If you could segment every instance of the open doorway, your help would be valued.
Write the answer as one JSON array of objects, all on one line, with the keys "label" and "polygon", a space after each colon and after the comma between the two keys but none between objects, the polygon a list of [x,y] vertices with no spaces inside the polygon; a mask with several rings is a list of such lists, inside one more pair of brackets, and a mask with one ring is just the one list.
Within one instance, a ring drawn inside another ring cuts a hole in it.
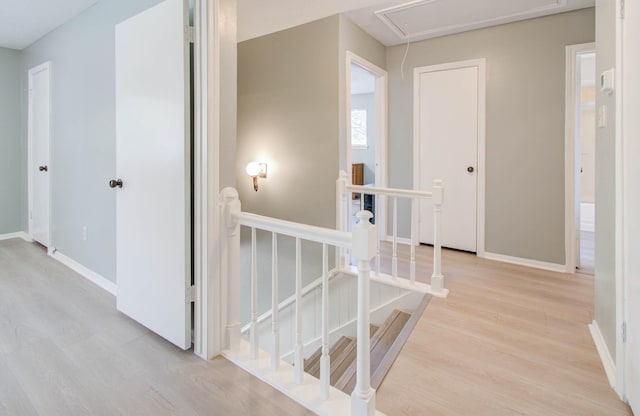
[{"label": "open doorway", "polygon": [[567,96],[566,125],[567,129],[566,146],[566,170],[567,236],[567,271],[584,273],[593,275],[595,270],[595,136],[596,122],[595,99],[595,44],[589,44],[567,46]]},{"label": "open doorway", "polygon": [[[350,52],[347,52],[347,74],[346,93],[347,99],[346,148],[347,166],[351,171],[351,183],[357,185],[386,187],[386,163],[387,141],[386,129],[387,111],[387,75],[386,71]],[[354,213],[362,209],[371,211],[374,215],[371,222],[376,222],[379,226],[379,230],[386,230],[385,201],[374,196],[365,194],[361,195],[354,194],[349,212]]]}]

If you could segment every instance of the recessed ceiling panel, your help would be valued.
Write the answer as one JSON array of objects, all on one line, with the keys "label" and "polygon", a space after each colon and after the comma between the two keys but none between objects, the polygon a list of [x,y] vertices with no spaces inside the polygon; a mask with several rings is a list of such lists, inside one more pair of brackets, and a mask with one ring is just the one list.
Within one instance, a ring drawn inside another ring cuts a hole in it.
[{"label": "recessed ceiling panel", "polygon": [[565,7],[566,0],[505,0],[489,2],[474,0],[418,0],[374,12],[377,16],[401,37],[405,39],[410,39],[422,36],[443,34],[487,26],[520,17]]}]

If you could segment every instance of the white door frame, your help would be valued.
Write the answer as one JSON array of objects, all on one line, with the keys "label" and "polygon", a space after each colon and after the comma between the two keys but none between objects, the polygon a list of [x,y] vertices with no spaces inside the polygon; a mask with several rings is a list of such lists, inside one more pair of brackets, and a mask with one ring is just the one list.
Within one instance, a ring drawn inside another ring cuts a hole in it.
[{"label": "white door frame", "polygon": [[577,183],[576,178],[576,122],[578,121],[576,112],[579,78],[577,57],[581,54],[595,52],[595,43],[586,43],[566,46],[565,59],[565,253],[566,273],[576,273],[578,248],[576,241],[576,237],[578,230],[576,224],[576,207],[577,201],[575,196]]},{"label": "white door frame", "polygon": [[49,104],[49,140],[48,171],[46,176],[48,183],[49,194],[47,197],[49,200],[48,239],[49,237],[48,251],[51,255],[49,247],[54,247],[52,240],[51,225],[51,176],[53,172],[51,160],[51,116],[52,94],[52,69],[51,61],[47,61],[28,70],[28,93],[27,138],[27,171],[28,193],[28,211],[27,215],[28,221],[28,229],[30,237],[33,238],[33,222],[32,215],[34,198],[33,194],[34,190],[33,166],[33,102],[31,94],[33,79],[35,74],[44,70],[48,70]]},{"label": "white door frame", "polygon": [[[616,391],[623,400],[628,401],[630,391],[629,380],[631,372],[631,344],[627,344],[623,336],[623,325],[629,325],[629,337],[637,343],[638,334],[632,332],[638,328],[638,316],[632,315],[629,306],[638,299],[632,298],[632,279],[639,279],[638,261],[633,259],[639,254],[634,251],[638,244],[637,226],[638,222],[636,213],[639,197],[637,187],[637,139],[640,132],[640,126],[636,118],[638,99],[638,68],[640,64],[636,52],[639,45],[637,24],[640,17],[640,9],[636,1],[625,3],[621,0],[616,0],[615,10],[619,10],[623,13],[616,13],[616,64],[615,68],[616,120],[616,255],[616,271],[615,275],[616,293]],[[638,412],[636,401],[633,411]],[[635,374],[636,381],[640,375]],[[636,392],[635,399],[639,400]],[[633,325],[628,324],[633,321]]]},{"label": "white door frame", "polygon": [[[221,352],[222,317],[220,308],[225,296],[221,292],[221,276],[219,263],[219,221],[220,209],[217,200],[219,189],[220,107],[220,21],[225,16],[235,21],[235,7],[228,6],[236,0],[196,0],[194,6],[194,25],[195,29],[194,44],[194,115],[195,119],[194,160],[194,205],[193,209],[194,223],[193,235],[195,300],[194,305],[194,353],[207,361]],[[221,12],[222,6],[227,6],[227,10]],[[227,16],[232,10],[234,16]]]},{"label": "white door frame", "polygon": [[[418,77],[423,73],[442,71],[472,67],[478,67],[478,123],[477,166],[476,170],[477,174],[476,229],[476,256],[485,257],[485,182],[486,178],[485,167],[486,137],[486,58],[475,59],[420,67],[414,68],[414,78],[413,93],[414,97],[413,112],[413,177],[414,189],[416,189],[420,181],[418,168],[420,151],[419,116],[419,102],[420,98]],[[445,194],[445,203],[442,208],[446,211],[446,194],[447,184],[443,183]]]},{"label": "white door frame", "polygon": [[[376,120],[375,124],[376,134],[376,158],[375,177],[376,187],[387,187],[387,167],[388,137],[387,129],[388,117],[388,75],[387,71],[350,51],[346,51],[345,114],[345,123],[346,133],[345,148],[346,166],[350,183],[351,183],[352,157],[351,132],[351,65],[355,64],[365,69],[375,75],[375,106]],[[385,238],[387,227],[386,205],[384,200],[380,197],[375,208],[377,213],[376,218],[380,239]]]}]

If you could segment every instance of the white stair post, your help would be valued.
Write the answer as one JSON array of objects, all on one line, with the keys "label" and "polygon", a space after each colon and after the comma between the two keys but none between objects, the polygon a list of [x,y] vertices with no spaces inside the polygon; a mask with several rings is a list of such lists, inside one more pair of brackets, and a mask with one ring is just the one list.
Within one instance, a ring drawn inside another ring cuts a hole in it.
[{"label": "white stair post", "polygon": [[434,218],[434,246],[433,273],[431,277],[431,288],[434,293],[442,293],[444,288],[443,277],[441,270],[441,207],[443,202],[444,192],[441,180],[436,179],[433,182],[432,198]]},{"label": "white stair post", "polygon": [[376,255],[377,234],[376,227],[368,221],[373,215],[367,211],[361,211],[357,213],[358,223],[353,229],[352,246],[352,254],[358,261],[357,336],[357,363],[356,384],[351,396],[351,402],[352,416],[373,416],[376,410],[375,397],[375,391],[371,386],[370,361],[370,321],[369,317],[370,291],[370,261]]},{"label": "white stair post", "polygon": [[225,230],[224,239],[222,246],[223,250],[221,257],[223,261],[222,284],[222,293],[226,293],[226,323],[224,344],[227,349],[232,350],[238,348],[240,339],[240,262],[240,228],[238,220],[238,216],[242,210],[237,191],[233,188],[227,187],[222,190],[220,196],[220,201],[222,205],[221,225],[221,229]]},{"label": "white stair post", "polygon": [[[347,173],[342,169],[339,174],[339,177],[336,182],[336,229],[339,231],[348,231],[349,212],[348,211],[346,188],[347,184]],[[346,249],[336,247],[336,261],[338,270],[342,269],[346,267]]]}]

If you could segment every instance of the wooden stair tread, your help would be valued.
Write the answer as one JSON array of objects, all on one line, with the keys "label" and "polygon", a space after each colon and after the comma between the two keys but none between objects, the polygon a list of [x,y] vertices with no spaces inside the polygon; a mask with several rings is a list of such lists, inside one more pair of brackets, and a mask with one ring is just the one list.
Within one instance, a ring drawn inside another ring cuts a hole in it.
[{"label": "wooden stair tread", "polygon": [[[305,360],[304,367],[305,372],[317,378],[320,376],[320,365],[322,353],[322,347],[320,347],[310,356]],[[341,356],[349,342],[353,341],[352,337],[341,336],[331,347],[329,353],[331,363],[339,359],[338,357]],[[376,333],[379,327],[371,323],[370,328],[370,332],[371,336]]]},{"label": "wooden stair tread", "polygon": [[[371,338],[370,345],[371,354],[370,357],[370,365],[371,373],[373,374],[412,315],[408,313],[395,309]],[[334,385],[337,388],[350,395],[355,386],[356,378],[357,363],[354,359],[340,376]]]},{"label": "wooden stair tread", "polygon": [[[319,379],[320,373],[320,365],[322,353],[322,347],[319,347],[305,362],[305,372]],[[338,355],[342,354],[344,350],[349,343],[354,341],[354,339],[350,337],[342,336],[331,347],[329,351],[330,359],[331,363]]]}]

